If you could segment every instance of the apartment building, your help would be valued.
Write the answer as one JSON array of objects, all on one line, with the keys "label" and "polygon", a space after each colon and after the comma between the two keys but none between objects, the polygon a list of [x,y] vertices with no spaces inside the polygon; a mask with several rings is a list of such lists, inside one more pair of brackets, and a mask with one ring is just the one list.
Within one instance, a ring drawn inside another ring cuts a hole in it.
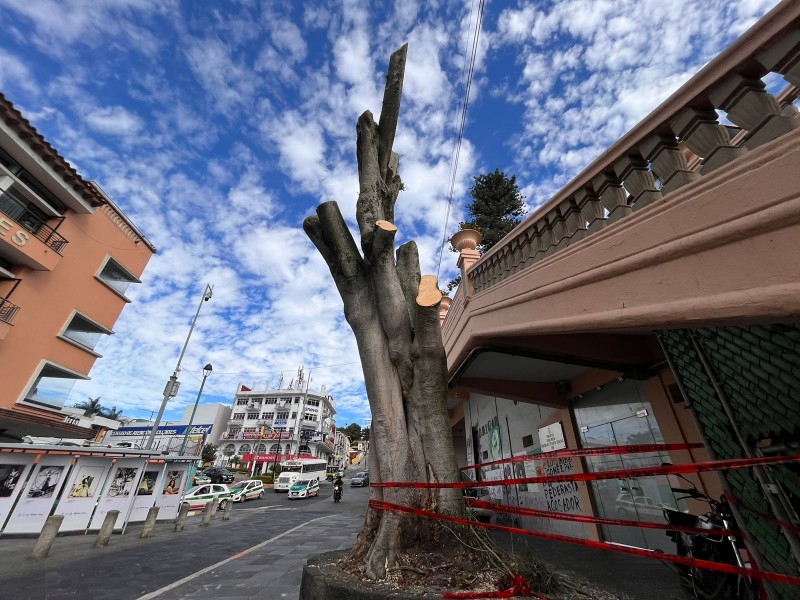
[{"label": "apartment building", "polygon": [[318,391],[310,390],[310,381],[301,367],[296,378],[284,386],[283,375],[276,389],[265,388],[260,390],[239,384],[233,404],[231,418],[220,440],[223,460],[229,460],[236,455],[256,472],[264,472],[266,465],[294,458],[324,458],[335,466],[335,403],[324,386]]},{"label": "apartment building", "polygon": [[129,299],[126,293],[131,284],[141,283],[139,278],[156,250],[97,184],[83,178],[1,93],[0,98],[0,299],[0,441],[19,441],[23,436],[94,437],[95,432],[61,409],[75,381],[89,378],[90,369],[101,355],[94,349],[103,336],[114,334],[113,327]]}]

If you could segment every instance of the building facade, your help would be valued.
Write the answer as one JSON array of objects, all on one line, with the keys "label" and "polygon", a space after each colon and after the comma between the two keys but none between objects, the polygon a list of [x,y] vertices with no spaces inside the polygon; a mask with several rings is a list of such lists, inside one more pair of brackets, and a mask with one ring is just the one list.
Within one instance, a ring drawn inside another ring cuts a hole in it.
[{"label": "building facade", "polygon": [[[210,443],[219,446],[221,437],[229,421],[231,414],[230,406],[215,404],[199,404],[192,418],[193,405],[186,407],[181,419],[177,421],[162,421],[157,430],[152,449],[163,454],[200,456],[204,445]],[[103,444],[114,446],[126,446],[131,448],[142,449],[146,447],[148,438],[154,425],[154,421],[142,420],[132,420],[115,430],[108,432],[102,440]]]},{"label": "building facade", "polygon": [[155,249],[97,185],[82,178],[1,93],[0,97],[0,289],[0,440],[19,441],[23,435],[92,438],[96,433],[60,410],[75,381],[88,378],[94,362],[101,356],[94,350],[102,336],[114,334],[113,327],[129,299],[125,294],[130,285],[138,282]]},{"label": "building facade", "polygon": [[335,404],[331,395],[327,394],[325,385],[318,391],[309,390],[310,381],[300,368],[297,378],[284,387],[283,376],[276,390],[265,387],[262,391],[239,384],[233,404],[231,417],[220,441],[223,462],[227,464],[236,456],[257,474],[263,472],[272,464],[294,458],[325,458],[331,465],[335,465]]},{"label": "building facade", "polygon": [[[676,554],[676,546],[662,534],[636,523],[664,523],[663,506],[702,515],[709,506],[674,493],[687,484],[661,468],[666,461],[685,471],[684,477],[716,499],[725,493],[745,534],[748,552],[759,569],[794,575],[800,564],[800,505],[798,453],[800,436],[800,216],[800,61],[800,4],[783,2],[484,254],[477,252],[478,232],[461,231],[450,241],[460,254],[461,283],[452,300],[443,303],[442,333],[448,362],[448,408],[460,464],[488,487],[498,503],[527,510],[495,510],[492,523]],[[757,469],[700,469],[710,460],[769,457],[783,462]],[[775,586],[769,598],[800,599],[797,586]],[[552,450],[568,450],[560,455],[539,456]]]}]

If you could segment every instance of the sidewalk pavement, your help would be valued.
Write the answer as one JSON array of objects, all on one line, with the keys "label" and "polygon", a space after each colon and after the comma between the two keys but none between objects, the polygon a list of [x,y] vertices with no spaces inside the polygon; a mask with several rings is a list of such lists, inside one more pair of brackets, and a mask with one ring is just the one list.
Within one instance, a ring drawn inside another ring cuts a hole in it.
[{"label": "sidewalk pavement", "polygon": [[[201,536],[186,536],[178,551],[164,543],[174,536],[172,523],[158,523],[152,539],[139,539],[139,527],[131,526],[125,536],[114,535],[109,548],[93,549],[94,535],[58,537],[49,557],[40,561],[26,560],[36,541],[30,538],[0,538],[0,597],[18,600],[55,600],[85,598],[96,600],[213,600],[294,600],[298,598],[303,566],[310,556],[351,547],[363,522],[363,514],[334,514],[308,515],[307,519],[288,522],[290,513],[283,513],[284,525],[266,536],[245,537],[244,532],[253,527],[244,519],[229,529],[224,539],[210,540]],[[515,537],[495,532],[493,536],[502,546],[519,554],[531,550],[554,566],[559,573],[588,582],[621,598],[656,600],[677,600],[682,598],[677,575],[659,561],[532,537]],[[228,548],[232,539],[240,542],[235,553]],[[216,562],[210,565],[208,557],[214,555]]]}]

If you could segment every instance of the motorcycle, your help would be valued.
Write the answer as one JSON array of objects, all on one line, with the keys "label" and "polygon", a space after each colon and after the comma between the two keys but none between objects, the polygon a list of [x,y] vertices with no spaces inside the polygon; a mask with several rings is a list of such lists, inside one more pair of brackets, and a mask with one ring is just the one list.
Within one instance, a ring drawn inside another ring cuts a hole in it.
[{"label": "motorcycle", "polygon": [[[699,516],[669,508],[662,509],[665,517],[670,524],[704,530],[729,530],[733,535],[719,535],[668,531],[667,535],[677,544],[677,555],[729,564],[750,569],[752,564],[730,504],[724,495],[720,500],[715,500],[697,489],[694,483],[683,477],[679,476],[690,484],[690,488],[670,488],[677,494],[684,494],[676,500],[690,498],[706,502],[712,510]],[[680,577],[680,584],[688,600],[764,600],[768,597],[761,583],[745,576],[684,565],[674,565]]]},{"label": "motorcycle", "polygon": [[344,487],[340,484],[335,484],[334,486],[333,495],[333,499],[335,503],[339,502],[342,496],[342,487]]}]

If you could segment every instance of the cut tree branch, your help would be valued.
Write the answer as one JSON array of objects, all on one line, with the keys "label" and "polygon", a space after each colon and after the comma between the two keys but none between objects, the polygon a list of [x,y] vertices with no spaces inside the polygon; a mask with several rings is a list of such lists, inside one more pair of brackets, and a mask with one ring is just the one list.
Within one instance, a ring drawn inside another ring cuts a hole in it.
[{"label": "cut tree branch", "polygon": [[391,55],[386,80],[381,113],[378,129],[380,140],[378,154],[379,158],[378,163],[382,179],[388,183],[387,173],[399,116],[408,44],[405,44]]}]

